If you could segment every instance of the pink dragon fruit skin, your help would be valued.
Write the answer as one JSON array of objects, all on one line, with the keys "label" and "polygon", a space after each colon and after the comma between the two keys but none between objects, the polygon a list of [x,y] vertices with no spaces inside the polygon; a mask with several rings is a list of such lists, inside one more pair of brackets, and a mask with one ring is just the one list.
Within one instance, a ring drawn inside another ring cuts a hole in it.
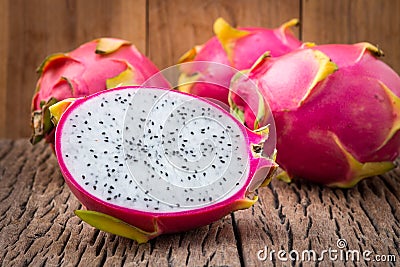
[{"label": "pink dragon fruit skin", "polygon": [[[64,129],[69,127],[71,117],[75,118],[74,112],[91,100],[104,98],[104,96],[121,93],[133,93],[144,88],[131,86],[112,89],[96,93],[87,97],[79,98],[71,103],[57,124],[55,149],[60,168],[66,182],[73,193],[88,210],[79,210],[75,212],[80,218],[99,229],[130,238],[142,243],[162,234],[184,231],[208,224],[219,219],[235,210],[249,208],[257,201],[257,197],[250,199],[246,196],[259,187],[267,185],[276,167],[273,161],[258,154],[256,147],[265,143],[269,130],[251,131],[232,118],[246,137],[246,141],[251,148],[247,151],[249,159],[248,172],[245,182],[231,197],[204,207],[189,210],[169,212],[156,212],[152,210],[146,211],[120,206],[94,196],[83,187],[83,183],[78,181],[80,177],[75,177],[65,161],[69,158],[64,149],[73,137]],[[91,110],[86,105],[78,116],[83,116]],[[123,178],[123,174],[118,175],[119,169],[114,177],[109,178],[112,182],[116,178]],[[103,116],[94,117],[92,112],[91,117],[95,124],[98,125],[97,120]],[[96,129],[92,137],[103,136]],[[111,165],[116,157],[110,156],[112,160],[103,163]],[[223,112],[225,116],[232,117],[229,113],[214,105]],[[91,158],[91,165],[95,164],[96,158]],[[114,125],[111,129],[115,131],[119,126]],[[87,131],[87,124],[81,129]],[[107,147],[101,146],[101,152]],[[105,181],[99,181],[98,187]],[[186,94],[175,91],[175,94]],[[155,88],[151,90],[167,90]],[[77,142],[74,147],[80,146]],[[94,151],[99,149],[93,146]],[[86,177],[86,181],[92,177]],[[74,163],[72,168],[77,167]],[[240,155],[235,153],[235,157]]]},{"label": "pink dragon fruit skin", "polygon": [[48,107],[60,100],[84,96],[120,85],[137,85],[141,84],[150,77],[159,71],[155,65],[147,58],[138,51],[135,46],[128,41],[114,38],[100,38],[84,44],[71,52],[54,54],[47,57],[38,70],[40,77],[37,82],[36,89],[32,102],[32,125],[33,133],[30,141],[35,144],[45,137],[48,142],[52,143],[54,138],[53,127],[50,121]]},{"label": "pink dragon fruit skin", "polygon": [[[400,78],[392,69],[377,58],[382,52],[367,42],[353,45],[329,45],[306,47],[277,58],[264,57],[249,71],[249,79],[257,84],[265,100],[269,104],[275,119],[277,134],[277,162],[285,171],[279,176],[286,181],[296,177],[331,186],[344,187],[351,187],[364,178],[384,173],[395,166],[393,162],[398,155],[400,144]],[[231,106],[236,109],[235,113],[246,113],[250,106],[257,110],[258,103],[249,98],[243,99],[246,81],[238,80],[232,84],[230,98]],[[253,115],[242,116],[249,127],[265,124],[264,118],[257,118]]]},{"label": "pink dragon fruit skin", "polygon": [[[180,62],[197,61],[210,61],[228,65],[236,69],[242,70],[250,68],[259,57],[268,50],[272,56],[279,56],[289,52],[301,46],[302,43],[295,37],[290,28],[298,23],[298,20],[294,19],[282,25],[276,29],[272,29],[248,27],[240,28],[236,29],[231,26],[220,17],[214,22],[214,31],[216,35],[213,37],[202,46],[197,46],[189,51],[181,57]],[[222,73],[216,73],[211,69],[191,69],[184,71],[181,77],[181,83],[189,83],[179,88],[182,91],[194,94],[199,96],[217,100],[228,105],[229,84],[234,72]],[[221,86],[207,84],[201,81],[213,81]]]}]

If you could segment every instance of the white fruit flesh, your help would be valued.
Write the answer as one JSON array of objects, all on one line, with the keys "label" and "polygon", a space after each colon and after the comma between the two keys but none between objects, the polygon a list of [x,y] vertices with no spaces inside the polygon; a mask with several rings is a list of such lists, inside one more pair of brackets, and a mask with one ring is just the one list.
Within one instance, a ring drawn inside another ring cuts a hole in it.
[{"label": "white fruit flesh", "polygon": [[241,189],[249,178],[249,146],[245,132],[231,116],[216,106],[197,98],[172,91],[157,89],[145,88],[143,89],[129,89],[106,92],[91,98],[72,108],[61,126],[60,153],[63,161],[70,174],[81,187],[90,194],[105,201],[122,207],[145,211],[162,212],[175,212],[204,207],[229,198]]}]

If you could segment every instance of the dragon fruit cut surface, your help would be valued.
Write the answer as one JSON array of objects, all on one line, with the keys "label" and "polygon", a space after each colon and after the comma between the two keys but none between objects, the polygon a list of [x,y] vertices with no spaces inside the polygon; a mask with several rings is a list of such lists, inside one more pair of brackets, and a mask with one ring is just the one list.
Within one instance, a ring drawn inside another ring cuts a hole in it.
[{"label": "dragon fruit cut surface", "polygon": [[32,132],[31,142],[34,144],[45,138],[48,142],[53,143],[54,135],[54,125],[51,123],[48,108],[59,101],[73,97],[80,97],[92,94],[99,91],[123,85],[139,85],[153,75],[158,72],[157,67],[147,58],[138,51],[135,46],[128,41],[114,38],[100,38],[84,44],[72,51],[67,53],[59,53],[48,56],[37,70],[40,76],[37,82],[35,93],[32,100],[32,114],[31,118],[32,128]]},{"label": "dragon fruit cut surface", "polygon": [[162,234],[183,231],[208,224],[236,210],[248,208],[258,199],[246,197],[259,187],[268,183],[275,167],[274,160],[263,154],[263,144],[268,141],[268,127],[253,132],[249,130],[222,108],[203,99],[179,92],[156,88],[130,87],[123,87],[97,93],[88,97],[78,99],[70,104],[59,120],[57,127],[55,149],[60,168],[68,185],[77,198],[86,206],[87,210],[79,210],[75,213],[82,219],[97,228],[133,239],[141,243]]},{"label": "dragon fruit cut surface", "polygon": [[[207,61],[219,63],[227,65],[239,70],[249,69],[259,57],[266,52],[269,51],[272,56],[279,56],[287,53],[301,46],[302,43],[294,35],[290,29],[298,23],[298,19],[293,19],[283,24],[278,28],[274,29],[250,27],[235,28],[230,25],[222,18],[218,18],[214,24],[214,32],[216,36],[213,37],[203,45],[194,47],[181,57],[180,63],[185,62]],[[189,83],[185,86],[178,87],[181,91],[216,100],[228,105],[228,97],[230,81],[235,71],[220,72],[212,68],[192,67],[194,68],[182,70],[181,81],[182,84]],[[212,80],[220,85],[210,85],[202,82]]]},{"label": "dragon fruit cut surface", "polygon": [[[399,154],[400,140],[400,77],[388,66],[377,58],[382,52],[367,42],[351,45],[331,45],[313,46],[307,45],[303,48],[276,58],[264,56],[251,68],[246,77],[242,76],[232,82],[230,101],[233,113],[239,115],[249,128],[255,128],[264,125],[267,118],[246,111],[250,108],[257,109],[263,101],[268,103],[275,118],[277,138],[277,162],[285,171],[279,176],[287,181],[296,177],[332,186],[343,187],[351,187],[364,178],[384,173],[394,167],[394,161]],[[246,94],[248,82],[255,82],[260,90],[260,95]]]}]

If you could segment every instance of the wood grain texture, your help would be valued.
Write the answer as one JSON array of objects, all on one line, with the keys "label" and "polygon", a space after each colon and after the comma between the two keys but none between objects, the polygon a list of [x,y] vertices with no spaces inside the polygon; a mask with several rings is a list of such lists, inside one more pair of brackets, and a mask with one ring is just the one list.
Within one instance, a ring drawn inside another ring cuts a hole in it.
[{"label": "wood grain texture", "polygon": [[395,71],[400,72],[400,49],[398,48],[400,43],[400,1],[392,0],[393,1],[381,0],[374,1],[364,0],[355,0],[349,1],[345,0],[331,1],[307,0],[302,0],[302,35],[304,41],[312,41],[318,43],[355,43],[367,41],[381,48],[385,53],[383,60],[392,67]]},{"label": "wood grain texture", "polygon": [[8,21],[8,1],[0,1],[0,138],[6,135],[5,124],[6,126],[6,98],[8,90],[7,87],[7,80],[8,58],[8,32],[9,28]]},{"label": "wood grain texture", "polygon": [[[270,186],[259,190],[260,201],[251,209],[237,212],[214,223],[188,232],[161,236],[145,244],[138,245],[133,241],[96,230],[81,221],[73,214],[74,210],[82,207],[65,184],[51,149],[43,143],[33,147],[25,140],[2,140],[0,142],[0,250],[0,266],[262,266],[291,266],[303,264],[303,266],[337,266],[372,265],[366,262],[341,261],[303,262],[280,262],[275,254],[273,260],[259,261],[256,253],[267,246],[269,250],[303,251],[311,249],[319,253],[325,249],[338,249],[336,243],[338,239],[345,239],[348,245],[346,250],[372,251],[372,255],[393,255],[400,260],[400,168],[387,174],[366,180],[349,190],[331,189],[300,182],[289,184],[274,180]],[[372,266],[395,266],[395,262],[380,264],[375,262]]]},{"label": "wood grain texture", "polygon": [[[240,234],[245,262],[252,266],[260,263],[256,253],[258,250],[268,248],[268,252],[283,250],[289,253],[294,250],[300,253],[307,250],[314,250],[320,258],[323,250],[334,249],[341,251],[336,244],[339,239],[346,239],[347,247],[342,251],[357,250],[361,253],[367,250],[372,251],[373,255],[394,255],[398,259],[400,255],[399,243],[400,239],[400,198],[400,185],[399,170],[383,176],[369,179],[348,190],[326,188],[299,182],[288,185],[278,181],[271,183],[268,188],[259,190],[261,202],[253,207],[252,214],[254,220],[248,220],[248,214],[239,211],[235,216]],[[341,266],[345,264],[343,260],[332,261],[326,254],[322,261],[318,261],[321,266]],[[360,262],[348,260],[349,265],[369,265],[370,263],[363,260],[360,253]],[[290,263],[298,264],[302,261],[297,260]],[[313,265],[315,261],[308,261],[308,264]],[[273,258],[278,262],[276,252]],[[378,266],[387,266],[388,262],[383,264]],[[268,258],[265,262],[271,262]]]},{"label": "wood grain texture", "polygon": [[299,17],[299,2],[290,0],[278,1],[252,0],[248,1],[234,0],[211,1],[197,0],[188,2],[184,0],[171,1],[155,0],[149,0],[149,57],[161,68],[176,64],[180,56],[194,46],[204,43],[213,36],[213,24],[216,18],[222,17],[234,26],[255,26],[272,28],[277,27],[290,19]]},{"label": "wood grain texture", "polygon": [[144,54],[146,46],[146,0],[118,0],[114,1],[100,0],[91,1],[71,0],[34,0],[30,1],[16,0],[1,0],[1,5],[5,5],[1,10],[1,29],[6,28],[1,31],[2,41],[0,45],[0,53],[7,63],[0,67],[1,77],[0,88],[0,111],[4,110],[0,118],[0,137],[14,138],[21,137],[28,137],[30,133],[30,116],[31,100],[35,87],[37,78],[36,69],[47,55],[58,52],[68,52],[83,43],[102,36],[112,36],[131,40]]}]

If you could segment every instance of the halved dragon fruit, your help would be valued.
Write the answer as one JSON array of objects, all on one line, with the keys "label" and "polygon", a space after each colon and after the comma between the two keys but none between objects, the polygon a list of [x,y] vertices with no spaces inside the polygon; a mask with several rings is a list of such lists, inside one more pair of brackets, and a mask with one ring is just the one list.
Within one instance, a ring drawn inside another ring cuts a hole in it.
[{"label": "halved dragon fruit", "polygon": [[248,208],[256,202],[257,196],[251,199],[246,196],[259,187],[268,183],[275,166],[274,161],[263,153],[264,142],[268,142],[269,127],[265,127],[255,132],[249,130],[222,108],[203,99],[179,92],[151,87],[123,87],[97,93],[88,97],[78,99],[72,103],[60,118],[57,126],[55,148],[58,161],[67,184],[78,199],[86,206],[87,210],[75,211],[80,218],[99,229],[144,242],[161,234],[183,231],[208,224],[236,210]]},{"label": "halved dragon fruit", "polygon": [[[194,47],[183,55],[179,61],[181,63],[195,61],[209,61],[228,65],[236,69],[241,70],[250,68],[261,55],[268,51],[273,56],[279,56],[287,53],[301,46],[302,43],[295,37],[290,28],[298,24],[298,19],[293,19],[281,25],[279,28],[273,29],[250,27],[235,28],[230,25],[222,18],[218,18],[214,24],[214,32],[216,36],[212,38],[203,45]],[[181,91],[216,100],[227,105],[230,81],[235,72],[234,70],[230,71],[222,72],[218,69],[197,67],[183,69],[180,83],[185,85],[178,87]],[[218,85],[211,85],[207,82],[211,80],[215,81]]]},{"label": "halved dragon fruit", "polygon": [[84,44],[72,51],[67,53],[59,53],[48,56],[38,69],[40,76],[36,86],[36,90],[32,102],[32,132],[31,142],[35,144],[45,137],[48,142],[53,143],[54,135],[54,127],[50,120],[50,116],[48,108],[59,101],[73,97],[80,97],[92,94],[96,92],[114,87],[118,85],[139,85],[159,71],[154,64],[137,50],[135,46],[128,41],[114,38],[100,38]]},{"label": "halved dragon fruit", "polygon": [[[248,112],[249,108],[256,110],[262,108],[265,100],[269,105],[275,118],[277,138],[277,162],[285,171],[279,177],[288,180],[296,177],[331,186],[344,187],[351,187],[364,178],[384,173],[395,166],[393,162],[399,154],[400,144],[400,78],[392,69],[377,58],[382,52],[367,42],[351,45],[327,45],[306,47],[276,58],[266,56],[260,58],[248,73],[248,77],[241,76],[232,81],[230,100],[232,111],[251,128],[256,128],[265,124],[268,117],[264,117],[262,111],[257,113]],[[248,94],[248,82],[257,84],[260,89],[260,94]]]}]

